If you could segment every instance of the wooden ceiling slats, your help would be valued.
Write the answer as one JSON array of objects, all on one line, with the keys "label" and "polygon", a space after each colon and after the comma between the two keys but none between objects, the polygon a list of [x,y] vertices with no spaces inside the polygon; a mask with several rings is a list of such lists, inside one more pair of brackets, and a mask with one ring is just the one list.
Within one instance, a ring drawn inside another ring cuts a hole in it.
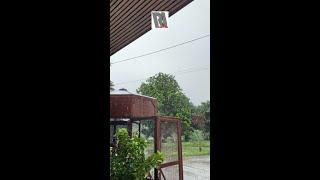
[{"label": "wooden ceiling slats", "polygon": [[125,4],[120,4],[118,7],[120,8],[115,8],[114,12],[110,18],[111,23],[112,22],[116,22],[118,23],[121,21],[117,20],[125,14],[123,13],[125,13],[136,4],[135,2],[131,0],[132,1],[125,1]]},{"label": "wooden ceiling slats", "polygon": [[[149,25],[151,29],[151,11],[157,8],[164,6],[166,6],[166,2],[165,4],[164,1],[160,1],[159,0],[160,4],[153,6],[152,6],[145,10],[139,13],[140,14],[136,16],[135,19],[131,19],[129,23],[125,24],[127,25],[131,28],[125,28],[125,26],[122,26],[115,34],[114,32],[114,36],[111,36],[110,42],[115,44],[114,40],[118,40],[119,42],[119,36],[122,36],[123,38],[129,36],[129,33],[134,31],[139,28],[142,28],[137,24],[143,24],[141,25],[149,24]],[[149,21],[149,23],[146,22]]]},{"label": "wooden ceiling slats", "polygon": [[[141,24],[146,24],[144,25],[146,26],[133,29],[130,32],[130,34],[126,33],[122,33],[122,34],[126,34],[121,38],[117,38],[120,39],[120,42],[112,42],[113,45],[114,43],[114,48],[110,50],[113,50],[118,48],[120,49],[128,44],[132,41],[141,36],[141,34],[143,34],[147,32],[151,29],[151,23],[147,23],[147,21],[152,21],[149,19],[150,17],[146,19],[145,18],[144,22],[141,22]],[[157,8],[160,10],[168,10],[173,13],[173,10],[175,10],[184,3],[182,2],[178,3],[166,4],[165,6],[159,7]],[[172,8],[177,7],[174,9]]]},{"label": "wooden ceiling slats", "polygon": [[110,7],[116,2],[118,1],[116,0],[111,0],[110,2],[110,6],[108,7]]},{"label": "wooden ceiling slats", "polygon": [[188,4],[193,0],[121,0],[112,0],[110,4],[110,55],[112,55],[138,38],[150,30],[151,30],[151,11],[169,11],[169,16],[171,16]]},{"label": "wooden ceiling slats", "polygon": [[115,0],[114,3],[113,2],[110,6],[110,17],[114,14],[111,12],[114,12],[114,9],[121,3],[127,0]]},{"label": "wooden ceiling slats", "polygon": [[[116,42],[112,42],[112,43],[114,46],[115,47],[110,50],[114,50],[118,48],[120,49],[128,44],[132,41],[139,37],[150,30],[151,28],[151,19],[150,15],[149,17],[144,19],[141,23],[142,24],[146,24],[142,27],[139,27],[131,29],[130,32],[131,33],[121,33],[124,34],[122,37],[117,38],[118,41]],[[161,11],[162,10],[169,10],[170,12],[173,10],[172,8],[179,4],[174,3],[174,0],[172,4],[166,4],[163,6],[157,8]],[[180,4],[182,4],[181,2]]]},{"label": "wooden ceiling slats", "polygon": [[129,16],[125,17],[124,18],[128,21],[118,21],[117,23],[113,24],[111,24],[111,31],[109,32],[112,32],[119,29],[119,27],[125,27],[122,25],[125,25],[135,20],[136,19],[140,19],[147,15],[147,10],[153,9],[150,7],[154,7],[154,4],[158,4],[162,2],[164,3],[166,1],[157,1],[156,3],[152,3],[146,4],[145,2]]},{"label": "wooden ceiling slats", "polygon": [[[112,32],[117,31],[121,26],[122,28],[124,24],[128,25],[128,23],[130,23],[136,19],[144,11],[140,10],[145,8],[147,4],[144,3],[144,0],[138,2],[135,7],[132,8],[120,17],[119,21],[118,19],[119,23],[112,23],[110,26],[110,32]],[[138,7],[140,8],[135,8]]]}]

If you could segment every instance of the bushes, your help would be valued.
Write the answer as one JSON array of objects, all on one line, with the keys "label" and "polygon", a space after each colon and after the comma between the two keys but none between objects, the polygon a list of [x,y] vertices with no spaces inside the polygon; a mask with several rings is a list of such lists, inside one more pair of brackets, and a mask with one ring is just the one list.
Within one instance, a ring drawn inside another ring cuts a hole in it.
[{"label": "bushes", "polygon": [[204,135],[203,131],[199,130],[194,130],[192,134],[191,133],[191,137],[190,137],[192,141],[199,141],[204,140]]},{"label": "bushes", "polygon": [[203,131],[198,130],[194,130],[192,134],[191,135],[191,139],[193,143],[199,147],[199,148],[200,153],[202,149],[202,145],[201,142],[205,139],[204,136],[205,136],[203,132]]},{"label": "bushes", "polygon": [[155,153],[147,158],[145,158],[144,150],[147,146],[147,142],[142,138],[138,138],[137,136],[130,138],[126,129],[118,129],[116,135],[117,141],[115,146],[111,151],[111,179],[116,180],[141,180],[146,179],[146,175],[151,169],[159,166],[164,160],[163,155],[159,152]]}]

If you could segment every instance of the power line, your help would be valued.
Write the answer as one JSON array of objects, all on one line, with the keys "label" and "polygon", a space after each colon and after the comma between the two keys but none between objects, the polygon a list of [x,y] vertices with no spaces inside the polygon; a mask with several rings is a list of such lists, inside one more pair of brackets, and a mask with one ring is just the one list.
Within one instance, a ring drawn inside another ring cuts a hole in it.
[{"label": "power line", "polygon": [[163,51],[173,48],[189,43],[202,39],[206,37],[208,37],[211,35],[209,34],[207,35],[205,35],[198,38],[194,39],[172,46],[162,49],[148,53],[141,55],[129,58],[123,60],[117,61],[113,63],[110,64],[113,64],[119,63],[123,62],[139,58],[153,54]]},{"label": "power line", "polygon": [[[201,67],[203,66],[196,68],[191,68],[179,71],[172,73],[170,73],[174,75],[178,75],[185,74],[194,72],[203,71],[208,69],[211,67],[208,65],[204,66],[206,67]],[[150,75],[149,77],[141,79],[130,81],[118,83],[113,84],[116,85],[127,84],[129,83],[138,82],[144,80],[148,80],[146,79],[150,78]]]}]

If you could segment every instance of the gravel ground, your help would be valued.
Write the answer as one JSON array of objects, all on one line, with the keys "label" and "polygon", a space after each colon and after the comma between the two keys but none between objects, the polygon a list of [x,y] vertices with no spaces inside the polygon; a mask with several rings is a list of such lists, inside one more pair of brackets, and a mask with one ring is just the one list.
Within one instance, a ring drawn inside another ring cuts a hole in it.
[{"label": "gravel ground", "polygon": [[183,158],[183,164],[184,180],[209,180],[210,178],[210,156],[194,156],[190,157],[187,157]]}]

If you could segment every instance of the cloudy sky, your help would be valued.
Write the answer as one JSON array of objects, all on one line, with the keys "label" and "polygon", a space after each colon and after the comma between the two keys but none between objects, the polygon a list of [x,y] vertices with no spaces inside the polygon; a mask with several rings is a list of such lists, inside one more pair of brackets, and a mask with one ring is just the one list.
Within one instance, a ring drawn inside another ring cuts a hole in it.
[{"label": "cloudy sky", "polygon": [[[161,72],[175,75],[177,81],[185,94],[189,97],[191,102],[197,105],[206,100],[210,100],[210,37],[206,37],[177,47],[139,58],[120,63],[112,64],[110,71],[110,76],[115,85],[115,89],[125,88],[129,91],[133,92],[149,77]],[[134,57],[162,49],[210,34],[210,0],[195,0],[184,8],[169,18],[168,29],[160,31],[158,30],[152,30],[111,56],[111,63]]]}]

